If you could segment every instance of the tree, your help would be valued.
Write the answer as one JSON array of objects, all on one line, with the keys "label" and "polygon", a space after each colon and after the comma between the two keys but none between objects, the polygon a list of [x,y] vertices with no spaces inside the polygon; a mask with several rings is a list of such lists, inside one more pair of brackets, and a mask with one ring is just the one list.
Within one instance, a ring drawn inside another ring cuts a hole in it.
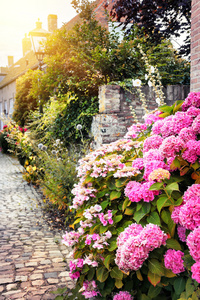
[{"label": "tree", "polygon": [[128,0],[130,1],[122,0],[113,0],[114,4],[111,11],[111,16],[119,21],[122,21],[125,26],[129,23],[137,24],[144,34],[148,35],[152,42],[156,44],[156,45],[160,43],[162,39],[168,39],[173,36],[178,37],[183,33],[186,33],[187,35],[184,42],[184,46],[180,47],[180,54],[189,55],[190,51],[190,37],[189,33],[190,29],[191,9],[191,0],[151,0],[153,1],[145,0]]},{"label": "tree", "polygon": [[30,70],[27,72],[22,76],[17,79],[16,88],[16,94],[14,106],[13,118],[20,126],[24,126],[27,120],[30,111],[35,110],[38,108],[39,104],[39,99],[41,103],[44,103],[48,98],[49,94],[46,88],[46,84],[45,83],[42,79],[42,74],[44,73],[39,70]]}]

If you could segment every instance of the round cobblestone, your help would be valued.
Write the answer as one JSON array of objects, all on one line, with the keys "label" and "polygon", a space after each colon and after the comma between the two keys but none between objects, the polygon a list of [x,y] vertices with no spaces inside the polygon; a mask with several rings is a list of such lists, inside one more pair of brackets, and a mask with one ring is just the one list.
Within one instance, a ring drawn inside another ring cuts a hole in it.
[{"label": "round cobblestone", "polygon": [[68,268],[69,259],[66,250],[61,243],[63,232],[60,230],[49,228],[43,217],[42,204],[43,206],[42,196],[40,192],[22,178],[23,169],[16,158],[0,153],[0,234],[0,299],[4,300],[17,299],[55,299],[55,295],[50,294],[50,291],[55,290],[59,287],[72,287],[73,283],[68,276],[63,276]]}]

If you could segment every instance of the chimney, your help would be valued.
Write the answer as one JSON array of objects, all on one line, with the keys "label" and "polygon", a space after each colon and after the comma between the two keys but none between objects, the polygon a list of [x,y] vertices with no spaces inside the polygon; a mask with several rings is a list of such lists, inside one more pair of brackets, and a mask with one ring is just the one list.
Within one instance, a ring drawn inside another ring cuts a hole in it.
[{"label": "chimney", "polygon": [[57,29],[57,15],[51,14],[49,15],[48,16],[48,31],[51,32],[52,32]]},{"label": "chimney", "polygon": [[22,46],[23,56],[25,56],[31,49],[31,42],[30,38],[27,37],[27,34],[25,34],[25,36],[22,40]]},{"label": "chimney", "polygon": [[14,63],[14,57],[12,56],[8,56],[8,67],[12,66]]}]

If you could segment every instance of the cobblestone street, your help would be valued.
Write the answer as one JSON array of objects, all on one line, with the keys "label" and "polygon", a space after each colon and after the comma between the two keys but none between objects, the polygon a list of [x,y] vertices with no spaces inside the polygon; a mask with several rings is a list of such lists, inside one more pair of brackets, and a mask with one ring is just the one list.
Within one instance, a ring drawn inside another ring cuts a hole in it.
[{"label": "cobblestone street", "polygon": [[0,153],[0,300],[6,299],[29,299],[33,300],[46,299],[53,299],[57,296],[49,292],[55,290],[59,287],[72,287],[72,283],[69,277],[67,257],[69,253],[69,249],[64,245],[61,242],[63,232],[56,230],[51,230],[43,218],[41,194],[25,181],[23,180],[21,172],[22,168],[16,159]]}]

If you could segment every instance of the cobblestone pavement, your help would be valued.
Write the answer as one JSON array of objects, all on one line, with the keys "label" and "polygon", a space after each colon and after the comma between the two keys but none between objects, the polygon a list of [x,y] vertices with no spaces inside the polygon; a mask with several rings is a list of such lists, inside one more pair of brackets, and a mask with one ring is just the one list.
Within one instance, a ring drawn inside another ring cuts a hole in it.
[{"label": "cobblestone pavement", "polygon": [[17,300],[26,299],[36,300],[43,299],[55,299],[56,295],[50,293],[50,291],[55,290],[59,287],[67,287],[71,288],[73,284],[68,274],[68,259],[69,249],[61,243],[63,233],[58,230],[51,230],[45,221],[42,217],[43,214],[41,206],[42,200],[41,194],[25,181],[23,180],[21,172],[22,168],[16,159],[0,153],[0,300],[4,300],[17,299]]}]

